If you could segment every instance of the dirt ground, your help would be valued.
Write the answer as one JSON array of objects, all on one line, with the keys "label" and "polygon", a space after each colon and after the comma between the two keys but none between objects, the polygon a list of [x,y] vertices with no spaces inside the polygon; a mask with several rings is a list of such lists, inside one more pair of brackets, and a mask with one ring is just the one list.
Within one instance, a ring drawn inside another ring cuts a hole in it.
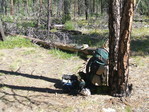
[{"label": "dirt ground", "polygon": [[61,89],[57,86],[60,84],[61,78],[63,74],[77,74],[80,68],[84,65],[85,61],[76,57],[68,59],[62,59],[54,56],[48,53],[48,50],[41,48],[17,48],[13,49],[8,49],[0,50],[0,108],[0,112],[132,112],[130,111],[137,112],[149,112],[149,56],[143,57],[138,56],[130,59],[130,77],[129,81],[133,84],[133,92],[131,96],[126,98],[118,98],[107,95],[99,95],[99,94],[87,96],[76,95],[76,96],[71,95],[63,93]]}]

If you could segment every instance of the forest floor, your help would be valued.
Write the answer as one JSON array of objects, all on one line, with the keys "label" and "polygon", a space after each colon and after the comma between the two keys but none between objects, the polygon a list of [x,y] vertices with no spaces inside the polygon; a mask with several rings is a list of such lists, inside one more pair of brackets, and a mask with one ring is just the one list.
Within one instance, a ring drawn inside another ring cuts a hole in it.
[{"label": "forest floor", "polygon": [[51,54],[50,54],[48,50],[41,48],[36,48],[26,48],[4,49],[0,50],[0,108],[0,112],[132,112],[130,111],[137,112],[149,112],[149,56],[136,56],[130,58],[130,76],[129,83],[133,83],[133,92],[131,96],[126,98],[118,98],[107,95],[98,94],[87,96],[75,95],[70,95],[62,92],[62,89],[57,86],[60,82],[63,74],[76,74],[82,66],[84,66],[85,61],[77,57],[73,57],[69,59],[62,59]]}]

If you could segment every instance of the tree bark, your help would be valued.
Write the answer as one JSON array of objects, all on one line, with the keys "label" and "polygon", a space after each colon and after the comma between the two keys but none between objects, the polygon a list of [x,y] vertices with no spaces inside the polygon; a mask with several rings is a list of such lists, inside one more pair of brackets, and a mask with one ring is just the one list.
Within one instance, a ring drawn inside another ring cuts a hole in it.
[{"label": "tree bark", "polygon": [[9,1],[11,2],[10,13],[12,15],[14,15],[14,1],[13,0]]},{"label": "tree bark", "polygon": [[120,1],[118,0],[111,0],[111,2],[109,4],[109,85],[111,88],[110,92],[112,93],[110,94],[114,94],[117,88],[117,71],[118,73],[117,68],[118,52],[119,41],[120,35]]},{"label": "tree bark", "polygon": [[48,0],[48,18],[47,25],[48,23],[47,28],[47,36],[49,36],[49,33],[51,25],[51,0]]},{"label": "tree bark", "polygon": [[63,22],[64,23],[67,21],[71,20],[70,11],[70,7],[71,3],[70,5],[70,0],[64,0],[64,9]]},{"label": "tree bark", "polygon": [[110,0],[109,5],[109,79],[110,93],[115,96],[124,96],[128,95],[128,90],[127,92],[128,87],[128,83],[129,65],[129,55],[130,37],[132,22],[133,13],[134,9],[134,1],[136,0]]},{"label": "tree bark", "polygon": [[118,78],[119,76],[118,84],[119,86],[118,87],[119,93],[126,95],[127,94],[126,91],[127,93],[128,83],[129,67],[129,63],[130,47],[130,36],[132,25],[133,17],[135,2],[134,0],[127,0],[127,2],[124,2],[123,5],[122,16],[120,30],[120,38],[119,43],[118,60]]},{"label": "tree bark", "polygon": [[3,28],[1,18],[0,21],[0,40],[3,41],[4,41],[5,37]]},{"label": "tree bark", "polygon": [[89,10],[89,1],[87,0],[85,0],[85,16],[86,20],[88,20]]}]

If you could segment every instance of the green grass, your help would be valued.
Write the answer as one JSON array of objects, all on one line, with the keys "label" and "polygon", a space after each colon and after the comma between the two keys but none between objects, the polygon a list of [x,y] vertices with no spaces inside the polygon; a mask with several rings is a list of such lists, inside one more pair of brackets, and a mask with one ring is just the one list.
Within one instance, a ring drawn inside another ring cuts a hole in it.
[{"label": "green grass", "polygon": [[0,49],[10,49],[17,48],[28,47],[32,47],[36,46],[34,45],[30,42],[30,40],[23,38],[19,36],[10,36],[8,37],[7,37],[5,41],[0,41]]},{"label": "green grass", "polygon": [[70,21],[67,21],[65,24],[65,29],[68,30],[74,30],[75,29],[75,25],[74,22]]},{"label": "green grass", "polygon": [[28,50],[23,52],[23,55],[28,55],[36,53],[36,50],[34,49],[30,50]]},{"label": "green grass", "polygon": [[133,28],[131,35],[131,39],[140,39],[144,37],[145,36],[149,36],[149,28]]},{"label": "green grass", "polygon": [[133,29],[131,36],[131,41],[130,48],[131,46],[131,51],[134,52],[134,55],[148,55],[149,53],[149,28],[135,28],[137,29]]},{"label": "green grass", "polygon": [[94,30],[87,30],[89,31],[85,30],[83,35],[73,35],[73,39],[75,39],[76,44],[82,45],[83,44],[87,44],[91,47],[101,47],[106,41],[108,37],[108,31],[106,30],[96,30],[98,31]]},{"label": "green grass", "polygon": [[61,59],[69,59],[75,56],[77,56],[77,54],[75,53],[69,53],[59,50],[55,49],[51,49],[50,51],[49,49],[49,54],[53,54],[52,55],[57,57]]},{"label": "green grass", "polygon": [[5,75],[2,73],[0,73],[0,76]]},{"label": "green grass", "polygon": [[132,111],[131,107],[127,106],[125,108],[125,112],[132,112]]}]

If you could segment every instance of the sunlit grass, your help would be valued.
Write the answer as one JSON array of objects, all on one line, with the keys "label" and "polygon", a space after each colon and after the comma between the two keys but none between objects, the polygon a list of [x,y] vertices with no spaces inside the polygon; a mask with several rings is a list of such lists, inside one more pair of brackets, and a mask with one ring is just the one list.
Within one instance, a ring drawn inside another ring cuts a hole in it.
[{"label": "sunlit grass", "polygon": [[149,36],[149,28],[133,28],[131,35],[132,39],[139,39],[145,36]]},{"label": "sunlit grass", "polygon": [[77,53],[69,53],[56,49],[51,49],[50,51],[49,49],[49,54],[53,54],[52,55],[57,57],[58,58],[65,59],[69,59],[73,57],[77,57]]},{"label": "sunlit grass", "polygon": [[5,41],[0,41],[0,49],[11,49],[16,48],[29,47],[34,47],[34,46],[30,41],[30,40],[23,38],[19,36],[8,36]]}]

